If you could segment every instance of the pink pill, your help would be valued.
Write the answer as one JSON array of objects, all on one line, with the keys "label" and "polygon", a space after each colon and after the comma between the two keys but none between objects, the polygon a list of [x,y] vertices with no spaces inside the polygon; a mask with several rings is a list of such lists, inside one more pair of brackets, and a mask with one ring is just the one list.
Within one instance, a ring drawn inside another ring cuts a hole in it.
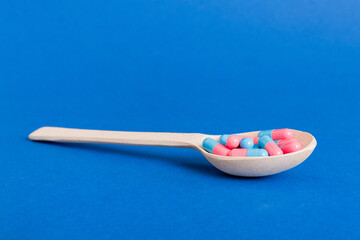
[{"label": "pink pill", "polygon": [[232,149],[239,147],[240,141],[237,135],[233,135],[225,134],[223,135],[221,135],[219,139],[220,143],[227,147],[227,148]]},{"label": "pink pill", "polygon": [[269,136],[265,135],[261,137],[260,137],[259,141],[259,145],[260,147],[265,149],[269,154],[271,156],[282,155],[283,153],[283,152],[279,147]]},{"label": "pink pill", "polygon": [[255,137],[253,141],[254,141],[254,144],[258,144],[259,138],[260,137]]},{"label": "pink pill", "polygon": [[293,138],[293,132],[289,129],[277,129],[279,130],[274,130],[272,134],[273,140],[275,139],[278,140],[285,139],[289,139]]},{"label": "pink pill", "polygon": [[258,137],[267,136],[271,137],[275,142],[275,140],[288,139],[293,138],[293,132],[289,129],[276,129],[274,130],[264,130],[260,132],[259,131]]},{"label": "pink pill", "polygon": [[247,149],[234,149],[230,151],[229,156],[247,156]]},{"label": "pink pill", "polygon": [[247,136],[243,136],[235,135],[223,134],[225,135],[220,136],[219,140],[220,142],[221,143],[229,149],[234,149],[239,147],[240,143],[241,140],[246,137],[253,139],[253,137]]},{"label": "pink pill", "polygon": [[292,139],[294,140],[290,142],[286,144],[285,144],[280,147],[284,154],[289,153],[295,152],[301,150],[301,148],[302,148],[300,143],[295,139]]},{"label": "pink pill", "polygon": [[270,156],[282,155],[283,153],[283,151],[273,142],[271,142],[266,145],[264,149],[268,152]]},{"label": "pink pill", "polygon": [[226,142],[225,147],[227,147],[229,149],[233,149],[239,147],[240,142],[239,138],[235,135],[232,135],[228,137]]},{"label": "pink pill", "polygon": [[298,141],[296,139],[292,138],[288,139],[284,139],[275,141],[276,144],[281,147],[283,145],[290,143],[294,141]]},{"label": "pink pill", "polygon": [[231,150],[227,148],[221,144],[217,144],[219,145],[216,145],[213,149],[212,153],[218,155],[224,156],[228,156],[228,155],[230,151]]},{"label": "pink pill", "polygon": [[206,138],[205,140],[204,138],[202,145],[205,150],[210,153],[218,155],[226,156],[229,154],[230,150],[220,143],[215,140],[211,138]]}]

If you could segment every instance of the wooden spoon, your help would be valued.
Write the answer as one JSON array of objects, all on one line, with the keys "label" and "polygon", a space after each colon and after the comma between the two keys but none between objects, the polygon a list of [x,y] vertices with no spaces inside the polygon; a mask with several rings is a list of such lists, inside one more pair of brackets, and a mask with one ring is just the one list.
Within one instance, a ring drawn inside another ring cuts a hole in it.
[{"label": "wooden spoon", "polygon": [[[267,157],[235,157],[221,156],[208,153],[202,147],[202,142],[205,138],[210,137],[214,139],[219,140],[220,135],[208,135],[196,133],[171,133],[149,132],[135,132],[113,131],[88,130],[52,127],[42,127],[30,134],[29,139],[36,141],[71,142],[86,143],[120,144],[125,145],[153,146],[191,148],[199,151],[206,157],[208,161],[221,171],[232,175],[248,177],[254,177],[265,176],[279,173],[292,168],[298,165],[308,158],[313,151],[317,144],[316,139],[309,133],[293,130],[294,136],[300,143],[303,148],[299,151],[293,153],[282,155]],[[242,133],[237,135],[248,135],[256,137],[259,131],[254,132]]]}]

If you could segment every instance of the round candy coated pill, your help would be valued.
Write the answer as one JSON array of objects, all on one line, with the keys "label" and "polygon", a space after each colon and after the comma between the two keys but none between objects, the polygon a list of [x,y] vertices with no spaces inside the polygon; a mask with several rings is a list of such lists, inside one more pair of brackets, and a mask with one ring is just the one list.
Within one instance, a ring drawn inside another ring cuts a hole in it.
[{"label": "round candy coated pill", "polygon": [[247,137],[243,138],[240,142],[240,146],[241,148],[245,148],[250,149],[248,148],[253,148],[254,144],[253,140],[250,138]]}]

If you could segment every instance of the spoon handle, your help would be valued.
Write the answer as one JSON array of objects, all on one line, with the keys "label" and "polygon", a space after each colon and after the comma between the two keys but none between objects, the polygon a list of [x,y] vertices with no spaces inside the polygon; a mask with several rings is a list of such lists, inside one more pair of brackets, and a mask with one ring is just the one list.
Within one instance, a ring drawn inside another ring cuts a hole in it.
[{"label": "spoon handle", "polygon": [[206,135],[194,133],[174,133],[152,132],[136,132],[114,131],[90,130],[53,127],[42,127],[33,132],[29,135],[29,139],[36,141],[70,142],[87,143],[119,144],[126,145],[153,146],[175,147],[192,148],[199,143],[199,139],[204,139]]}]

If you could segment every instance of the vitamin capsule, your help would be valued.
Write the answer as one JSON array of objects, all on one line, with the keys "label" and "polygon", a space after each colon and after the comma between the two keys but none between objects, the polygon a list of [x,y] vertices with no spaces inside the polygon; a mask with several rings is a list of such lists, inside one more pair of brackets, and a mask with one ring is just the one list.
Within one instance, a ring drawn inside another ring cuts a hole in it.
[{"label": "vitamin capsule", "polygon": [[290,142],[282,145],[280,147],[284,154],[289,153],[295,152],[301,150],[301,148],[302,148],[300,143],[295,139],[292,139],[294,140]]},{"label": "vitamin capsule", "polygon": [[220,137],[219,141],[225,146],[230,149],[233,149],[239,147],[240,143],[240,142],[242,139],[247,137],[248,138],[252,139],[254,138],[250,136],[246,136],[240,135],[242,136],[236,135],[225,134],[221,136]]},{"label": "vitamin capsule", "polygon": [[240,142],[240,147],[243,148],[250,149],[248,148],[253,148],[254,144],[253,140],[251,138],[247,137],[243,138]]},{"label": "vitamin capsule", "polygon": [[[283,152],[284,154],[301,150],[301,144],[294,138],[290,138],[292,139],[288,139],[278,140],[274,141],[279,147]],[[254,144],[253,148],[259,148],[258,144]]]},{"label": "vitamin capsule", "polygon": [[264,130],[260,132],[259,131],[258,137],[267,136],[268,136],[274,140],[278,140],[285,139],[293,138],[293,134],[291,130],[289,129],[277,129],[273,130]]},{"label": "vitamin capsule", "polygon": [[[293,138],[291,139],[278,140],[274,141],[279,147],[294,140]],[[254,147],[253,147],[254,149],[256,145],[258,149],[259,148],[261,147],[258,145],[258,143],[259,137],[255,137],[257,138],[254,138]]]},{"label": "vitamin capsule", "polygon": [[239,147],[240,141],[239,137],[237,135],[233,135],[225,134],[221,136],[220,137],[220,143],[221,143],[226,147],[230,149],[233,149]]},{"label": "vitamin capsule", "polygon": [[266,135],[259,138],[259,145],[260,147],[265,149],[269,154],[270,156],[281,155],[284,153],[282,151],[276,144],[269,136]]},{"label": "vitamin capsule", "polygon": [[248,157],[263,157],[268,156],[268,152],[264,149],[234,149],[230,151],[229,156],[234,156],[243,157],[247,156]]},{"label": "vitamin capsule", "polygon": [[275,143],[280,147],[283,145],[287,144],[294,141],[298,141],[296,139],[292,138],[288,139],[276,140]]},{"label": "vitamin capsule", "polygon": [[220,143],[215,140],[211,138],[207,138],[203,141],[202,145],[204,149],[210,153],[218,155],[227,156],[229,155],[230,149],[227,148]]}]

